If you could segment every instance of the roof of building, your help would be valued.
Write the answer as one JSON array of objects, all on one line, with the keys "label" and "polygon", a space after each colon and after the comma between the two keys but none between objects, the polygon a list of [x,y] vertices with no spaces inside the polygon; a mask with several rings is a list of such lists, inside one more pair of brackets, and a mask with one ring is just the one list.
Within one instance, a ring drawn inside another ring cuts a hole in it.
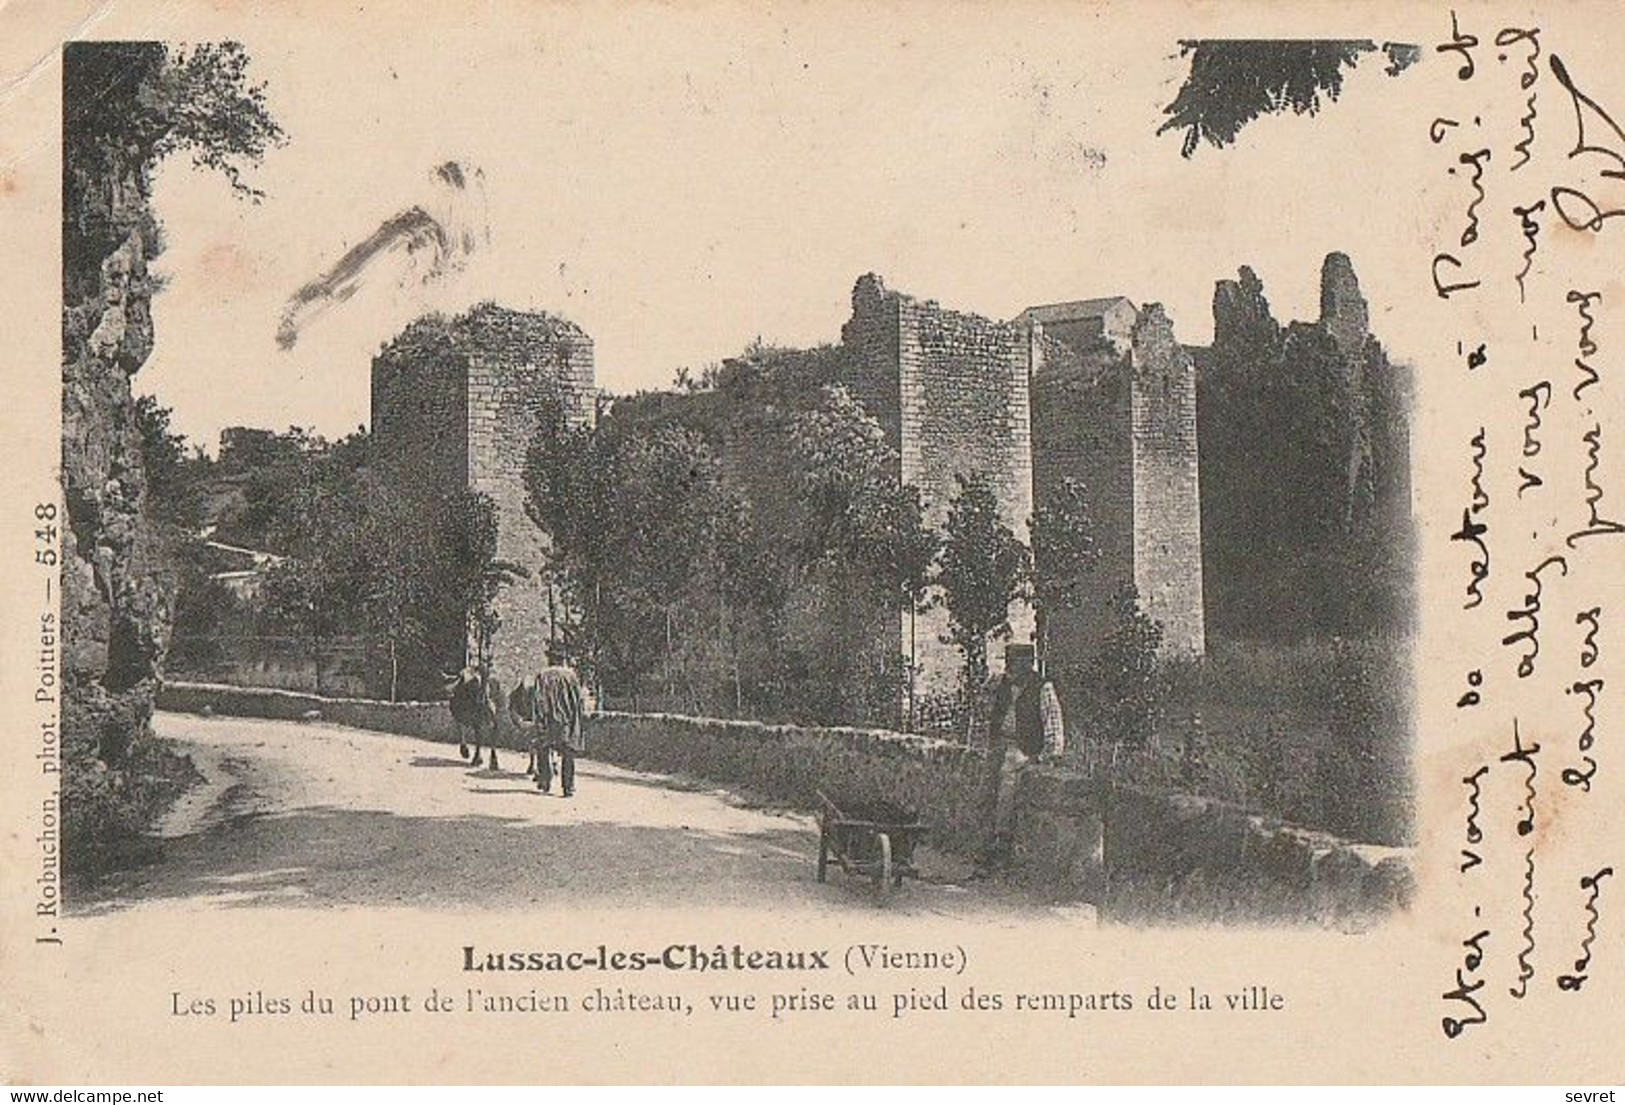
[{"label": "roof of building", "polygon": [[1045,324],[1078,321],[1101,318],[1110,310],[1120,305],[1126,305],[1132,310],[1135,306],[1127,297],[1118,295],[1052,304],[1031,306],[1024,311],[1021,317]]}]

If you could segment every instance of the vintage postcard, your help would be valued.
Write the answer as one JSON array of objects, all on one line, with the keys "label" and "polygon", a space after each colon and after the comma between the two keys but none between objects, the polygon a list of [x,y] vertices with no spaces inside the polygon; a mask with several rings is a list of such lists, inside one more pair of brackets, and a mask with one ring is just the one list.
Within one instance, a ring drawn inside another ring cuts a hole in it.
[{"label": "vintage postcard", "polygon": [[0,286],[6,359],[0,1071],[9,1084],[743,1082],[1548,1083],[1583,1092],[1625,1082],[1625,752],[1625,571],[1625,23],[1612,3],[716,2],[267,3],[15,2],[0,8]]}]

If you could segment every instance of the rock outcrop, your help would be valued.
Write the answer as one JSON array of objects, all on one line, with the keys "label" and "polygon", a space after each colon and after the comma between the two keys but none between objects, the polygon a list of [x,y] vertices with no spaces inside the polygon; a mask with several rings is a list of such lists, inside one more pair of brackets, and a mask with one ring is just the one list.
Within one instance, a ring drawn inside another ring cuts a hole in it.
[{"label": "rock outcrop", "polygon": [[[139,828],[140,786],[125,774],[148,730],[158,675],[167,644],[169,603],[154,574],[159,564],[157,541],[142,513],[145,483],[131,380],[153,348],[151,261],[161,241],[151,209],[148,162],[140,151],[107,141],[96,133],[100,112],[117,111],[121,94],[132,98],[145,73],[162,64],[162,47],[120,43],[78,45],[65,52],[64,93],[74,113],[64,153],[62,435],[61,479],[66,517],[62,532],[61,579],[65,863],[70,869],[87,865],[89,853],[118,843]],[[78,92],[94,85],[111,103],[85,107]]]}]

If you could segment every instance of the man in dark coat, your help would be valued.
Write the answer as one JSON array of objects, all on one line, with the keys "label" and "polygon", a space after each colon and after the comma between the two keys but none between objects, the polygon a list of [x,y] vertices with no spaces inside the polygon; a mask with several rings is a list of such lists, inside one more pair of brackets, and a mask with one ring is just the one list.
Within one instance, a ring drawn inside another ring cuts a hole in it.
[{"label": "man in dark coat", "polygon": [[1045,753],[1046,735],[1041,699],[1043,683],[1034,667],[1035,654],[1032,645],[1012,644],[1007,646],[1004,672],[995,689],[989,729],[989,789],[990,823],[981,866],[984,871],[1007,862],[1012,843],[1016,795],[1025,766]]},{"label": "man in dark coat", "polygon": [[516,718],[530,725],[537,784],[539,789],[549,793],[553,776],[551,754],[555,750],[560,753],[562,790],[565,797],[572,797],[575,787],[575,755],[585,752],[583,695],[579,678],[571,668],[555,663],[522,682],[510,697],[510,708]]}]

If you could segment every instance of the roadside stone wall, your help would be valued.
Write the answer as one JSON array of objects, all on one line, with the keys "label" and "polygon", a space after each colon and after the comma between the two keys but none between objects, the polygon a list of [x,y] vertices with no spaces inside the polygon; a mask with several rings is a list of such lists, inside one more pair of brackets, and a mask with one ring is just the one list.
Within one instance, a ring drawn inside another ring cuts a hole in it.
[{"label": "roadside stone wall", "polygon": [[[1017,798],[1016,878],[1060,900],[1100,901],[1114,879],[1174,886],[1189,878],[1239,878],[1265,881],[1280,892],[1334,911],[1370,913],[1408,904],[1412,890],[1409,866],[1401,851],[1348,844],[1330,835],[1288,826],[1219,801],[1119,786],[1051,767],[1028,770]],[[981,846],[988,808],[988,769],[984,752],[964,745],[878,730],[770,725],[755,722],[604,711],[590,716],[587,734],[589,758],[635,769],[678,773],[745,790],[805,810],[816,810],[819,788],[834,797],[883,797],[915,810],[931,827],[930,844],[941,851],[970,856]],[[390,703],[206,684],[168,683],[158,693],[160,710],[328,722],[446,742],[458,740],[445,702]],[[498,746],[519,751],[522,735],[505,726]]]}]

